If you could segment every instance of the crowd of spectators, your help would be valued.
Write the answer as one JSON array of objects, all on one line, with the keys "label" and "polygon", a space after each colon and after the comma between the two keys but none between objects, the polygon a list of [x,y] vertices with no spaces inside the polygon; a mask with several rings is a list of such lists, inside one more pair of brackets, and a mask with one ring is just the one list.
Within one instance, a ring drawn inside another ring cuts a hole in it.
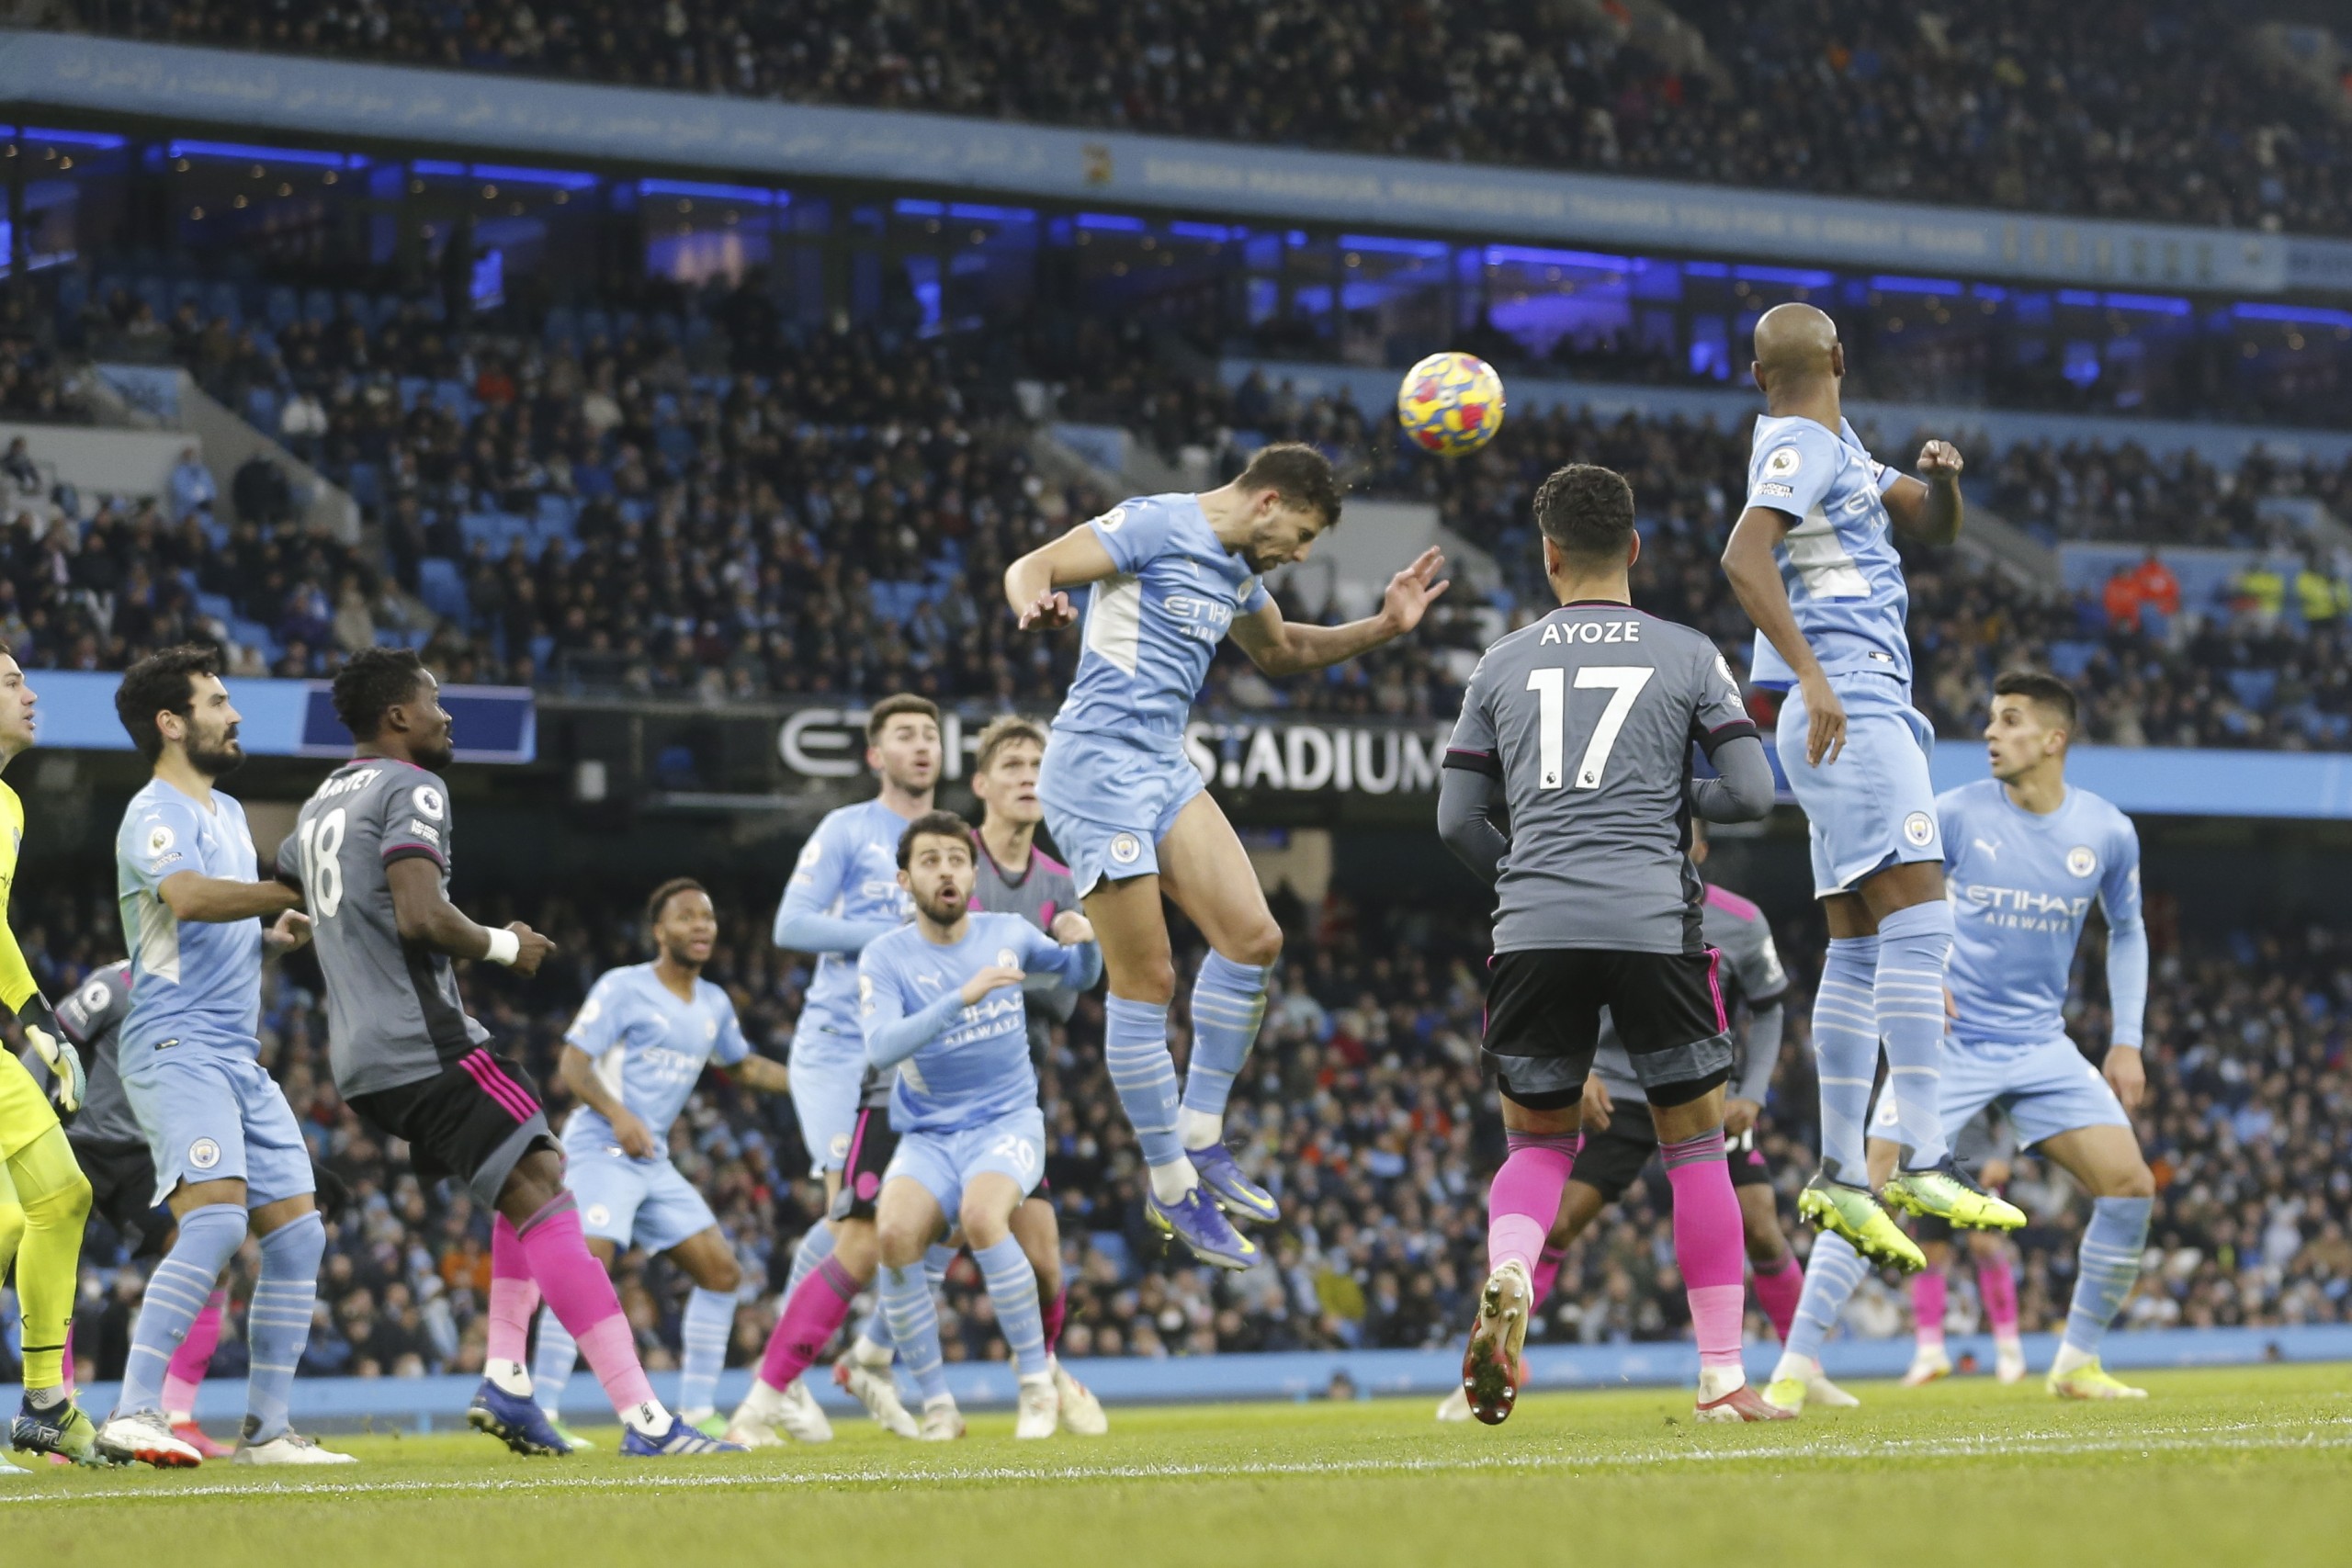
[{"label": "crowd of spectators", "polygon": [[1693,0],[1642,10],[1577,0],[1464,9],[1384,0],[1261,5],[1235,0],[1097,6],[1034,0],[923,0],[881,7],[840,0],[764,8],[718,0],[555,6],[515,0],[462,6],[414,0],[74,0],[51,11],[64,24],[153,39],[621,83],[658,88],[911,109],[1247,141],[2180,222],[2341,231],[2346,226],[2346,132],[2324,85],[2263,60],[2249,36],[2257,18],[2217,0],[2140,0],[2119,10],[2006,1],[1932,10],[1880,0]]},{"label": "crowd of spectators", "polygon": [[[1282,1196],[1286,1215],[1257,1269],[1225,1276],[1170,1256],[1140,1222],[1137,1153],[1102,1062],[1100,997],[1087,998],[1040,1066],[1049,1119],[1046,1172],[1061,1222],[1073,1297],[1066,1354],[1159,1356],[1253,1349],[1446,1346],[1463,1330],[1482,1270],[1485,1179],[1503,1152],[1496,1103],[1476,1070],[1484,930],[1480,910],[1433,900],[1377,906],[1334,896],[1311,908],[1284,894],[1275,903],[1289,941],[1251,1071],[1237,1088],[1229,1126],[1247,1168]],[[2149,1098],[2138,1122],[2161,1188],[2148,1269],[2129,1313],[2132,1325],[2339,1322],[2352,1284],[2352,1122],[2345,1119],[2346,1026],[2352,1026],[2352,941],[2328,929],[2183,946],[2160,884],[2151,907],[2159,953],[2149,1016]],[[265,982],[262,1045],[317,1155],[356,1194],[334,1227],[306,1373],[475,1372],[483,1355],[487,1216],[458,1190],[429,1190],[346,1111],[329,1082],[315,975],[297,959]],[[745,1268],[732,1363],[756,1359],[796,1238],[822,1208],[787,1106],[712,1076],[673,1131],[672,1156],[709,1197]],[[1674,1339],[1686,1329],[1665,1182],[1643,1182],[1571,1251],[1537,1336],[1555,1343]],[[473,900],[487,916],[526,910],[562,945],[537,980],[470,973],[470,1007],[531,1066],[560,1116],[566,1100],[551,1069],[560,1032],[598,970],[639,957],[630,926],[608,914],[638,900],[583,888],[564,897]],[[755,888],[729,898],[710,974],[729,990],[756,1048],[781,1053],[808,975],[804,960],[769,949]],[[1819,932],[1784,927],[1781,945],[1801,984],[1762,1140],[1787,1207],[1812,1166],[1814,1087],[1804,1043]],[[2064,1318],[2082,1204],[2054,1170],[2027,1157],[2013,1190],[2033,1219],[2019,1239],[2026,1327],[2053,1327]],[[15,919],[44,987],[58,993],[119,950],[105,898],[33,889]],[[142,1280],[100,1223],[85,1253],[84,1372],[116,1372]],[[620,1270],[625,1303],[651,1365],[673,1365],[682,1284],[662,1261],[626,1255]],[[984,1294],[967,1261],[951,1274],[943,1329],[951,1359],[1002,1356]],[[1869,1287],[1849,1314],[1854,1333],[1900,1332],[1900,1292]],[[2069,1007],[2075,1033],[2096,1053],[2108,1026],[2097,987]],[[220,1366],[235,1369],[239,1335],[231,1334]]]}]

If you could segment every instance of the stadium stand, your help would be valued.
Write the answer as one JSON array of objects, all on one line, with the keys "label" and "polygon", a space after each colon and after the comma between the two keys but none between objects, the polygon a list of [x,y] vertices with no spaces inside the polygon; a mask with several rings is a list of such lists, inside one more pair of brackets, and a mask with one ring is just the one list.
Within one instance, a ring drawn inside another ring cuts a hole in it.
[{"label": "stadium stand", "polygon": [[2324,86],[2257,48],[2255,15],[2211,0],[2153,0],[2118,14],[2009,1],[1934,12],[1877,0],[1684,0],[1674,7],[1524,4],[1465,16],[1385,0],[1267,8],[1230,0],[1188,0],[1142,9],[929,0],[883,10],[838,1],[766,11],[697,0],[658,6],[446,6],[409,0],[348,7],[310,0],[75,0],[49,11],[58,24],[129,36],[703,91],[1476,161],[1588,168],[1718,183],[2267,229],[2343,231],[2346,133]]}]

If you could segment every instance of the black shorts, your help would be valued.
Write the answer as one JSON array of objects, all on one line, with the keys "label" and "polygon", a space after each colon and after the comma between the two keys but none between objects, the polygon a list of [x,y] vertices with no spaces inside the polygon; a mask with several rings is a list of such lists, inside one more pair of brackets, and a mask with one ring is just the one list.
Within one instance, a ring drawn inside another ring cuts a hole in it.
[{"label": "black shorts", "polygon": [[[1605,1203],[1615,1204],[1649,1165],[1659,1145],[1649,1106],[1619,1100],[1613,1107],[1606,1131],[1586,1130],[1570,1179],[1597,1190]],[[1736,1139],[1725,1139],[1730,1179],[1734,1187],[1770,1185],[1770,1168],[1751,1130]]]},{"label": "black shorts", "polygon": [[481,1205],[494,1207],[511,1172],[525,1156],[537,1146],[559,1152],[533,1079],[519,1066],[478,1047],[435,1077],[377,1091],[345,1097],[347,1104],[370,1128],[410,1144],[412,1167],[427,1185],[447,1177],[460,1179]]},{"label": "black shorts", "polygon": [[1532,1109],[1562,1109],[1576,1102],[1597,1050],[1600,1012],[1606,1007],[1652,1104],[1686,1104],[1728,1079],[1733,1050],[1718,978],[1719,951],[1711,948],[1699,954],[1667,954],[1594,949],[1525,950],[1496,954],[1489,962],[1483,1055],[1509,1099]]},{"label": "black shorts", "polygon": [[156,1175],[150,1148],[144,1142],[71,1142],[75,1158],[93,1190],[93,1213],[104,1218],[118,1234],[133,1259],[159,1257],[175,1224],[168,1209],[155,1201]]},{"label": "black shorts", "polygon": [[884,1174],[898,1147],[899,1139],[891,1126],[888,1106],[872,1106],[859,1109],[842,1175],[842,1183],[828,1215],[835,1222],[852,1219],[873,1220]]}]

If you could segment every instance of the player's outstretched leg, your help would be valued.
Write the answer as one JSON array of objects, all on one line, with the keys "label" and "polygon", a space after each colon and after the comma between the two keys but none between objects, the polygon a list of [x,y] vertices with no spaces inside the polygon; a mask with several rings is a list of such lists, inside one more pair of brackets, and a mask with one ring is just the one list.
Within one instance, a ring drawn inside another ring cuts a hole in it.
[{"label": "player's outstretched leg", "polygon": [[242,1203],[208,1203],[181,1214],[174,1245],[152,1274],[133,1332],[117,1411],[97,1432],[97,1450],[115,1462],[143,1462],[162,1468],[196,1466],[203,1457],[173,1434],[162,1410],[162,1382],[172,1357],[210,1296],[221,1271],[244,1239],[249,1219]]},{"label": "player's outstretched leg", "polygon": [[220,1337],[228,1298],[226,1291],[216,1289],[173,1357],[165,1374],[163,1391],[164,1411],[174,1433],[209,1460],[232,1456],[233,1449],[212,1439],[194,1418],[195,1401]]},{"label": "player's outstretched leg", "polygon": [[1238,964],[1212,949],[1200,965],[1191,998],[1193,1045],[1182,1092],[1179,1128],[1185,1153],[1218,1205],[1235,1219],[1271,1224],[1280,1218],[1279,1205],[1271,1193],[1247,1178],[1224,1141],[1224,1120],[1233,1084],[1244,1066],[1263,1020],[1271,965]]},{"label": "player's outstretched leg", "polygon": [[2135,1399],[2147,1397],[2144,1390],[2122,1383],[2103,1370],[2098,1353],[2106,1331],[2122,1307],[2137,1280],[2152,1216],[2152,1196],[2106,1196],[2096,1199],[2079,1247],[2076,1280],[2064,1333],[2045,1385],[2052,1394],[2074,1399]]},{"label": "player's outstretched leg", "polygon": [[1797,1413],[1810,1404],[1849,1408],[1860,1403],[1828,1381],[1820,1369],[1819,1351],[1847,1302],[1859,1285],[1868,1265],[1842,1235],[1832,1232],[1818,1236],[1806,1265],[1804,1282],[1794,1321],[1764,1395],[1771,1404]]},{"label": "player's outstretched leg", "polygon": [[[586,1246],[573,1197],[552,1179],[544,1184],[555,1194],[514,1228],[528,1267],[549,1307],[575,1340],[626,1427],[620,1452],[633,1458],[741,1451],[737,1446],[708,1438],[678,1419],[656,1399],[636,1352],[631,1330],[605,1269]],[[528,1158],[545,1162],[553,1175],[554,1158],[543,1152]]]},{"label": "player's outstretched leg", "polygon": [[1915,1355],[1901,1382],[1903,1387],[1918,1387],[1951,1375],[1952,1364],[1946,1348],[1945,1329],[1948,1298],[1948,1280],[1944,1256],[1931,1257],[1928,1267],[1909,1279],[1909,1292],[1915,1325]]},{"label": "player's outstretched leg", "polygon": [[2020,1317],[2014,1265],[2006,1245],[1976,1253],[1976,1275],[1979,1295],[1988,1327],[1996,1343],[1996,1379],[2005,1385],[2021,1381],[2027,1371],[2020,1336]]},{"label": "player's outstretched leg", "polygon": [[[525,1364],[532,1317],[542,1299],[513,1226],[503,1214],[492,1216],[492,1278],[487,1311],[488,1333],[485,1375],[469,1405],[467,1421],[473,1428],[497,1438],[515,1452],[528,1456],[563,1455],[576,1450],[536,1401],[534,1386]],[[551,1312],[543,1326],[560,1329]]]},{"label": "player's outstretched leg", "polygon": [[91,1202],[91,1188],[75,1161],[62,1131],[54,1122],[0,1166],[0,1273],[5,1273],[13,1257],[22,1318],[23,1398],[8,1431],[13,1446],[86,1463],[107,1462],[96,1446],[96,1427],[77,1406],[68,1386],[64,1361],[78,1278],[80,1246]]},{"label": "player's outstretched leg", "polygon": [[[1574,1131],[1506,1130],[1508,1154],[1489,1187],[1489,1270],[1464,1360],[1463,1380],[1472,1414],[1487,1425],[1498,1425],[1510,1416],[1525,1371],[1521,1350],[1535,1303],[1533,1273],[1572,1170],[1579,1135]],[[1522,1111],[1507,1099],[1507,1115],[1544,1115]]]},{"label": "player's outstretched leg", "polygon": [[315,1209],[305,1208],[259,1237],[260,1268],[247,1317],[250,1360],[247,1411],[232,1462],[248,1465],[338,1465],[356,1462],[353,1456],[328,1450],[292,1427],[288,1416],[291,1385],[310,1335],[319,1274],[327,1244],[324,1224]]}]

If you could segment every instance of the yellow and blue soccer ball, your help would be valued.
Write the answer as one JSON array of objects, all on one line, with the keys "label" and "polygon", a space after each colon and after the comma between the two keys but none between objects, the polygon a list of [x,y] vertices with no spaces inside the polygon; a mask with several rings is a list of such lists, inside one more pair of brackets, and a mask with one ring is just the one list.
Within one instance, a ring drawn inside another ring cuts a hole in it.
[{"label": "yellow and blue soccer ball", "polygon": [[1399,423],[1413,441],[1427,451],[1454,458],[1479,449],[1494,437],[1505,416],[1505,391],[1499,377],[1487,363],[1469,354],[1447,350],[1423,358],[1406,375],[1398,391],[1397,409]]}]

